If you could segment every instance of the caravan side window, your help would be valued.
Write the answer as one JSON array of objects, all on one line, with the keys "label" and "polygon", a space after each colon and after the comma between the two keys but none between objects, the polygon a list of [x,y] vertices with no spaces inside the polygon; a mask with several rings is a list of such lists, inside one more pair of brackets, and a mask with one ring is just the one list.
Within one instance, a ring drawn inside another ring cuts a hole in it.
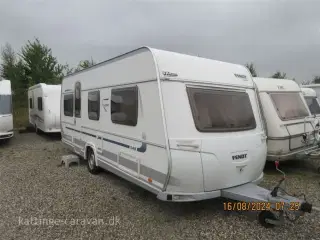
[{"label": "caravan side window", "polygon": [[127,88],[113,89],[111,91],[111,119],[113,123],[131,126],[135,126],[137,125],[138,115],[138,87],[136,86],[134,87]]},{"label": "caravan side window", "polygon": [[43,104],[42,106],[43,101],[42,103],[42,97],[38,97],[37,100],[37,102],[38,110],[41,111],[43,110]]},{"label": "caravan side window", "polygon": [[64,115],[66,116],[73,117],[73,94],[68,94],[64,95]]},{"label": "caravan side window", "polygon": [[75,117],[80,118],[81,116],[81,83],[79,82],[78,81],[75,85]]},{"label": "caravan side window", "polygon": [[30,109],[33,109],[33,103],[32,98],[29,98],[29,105]]},{"label": "caravan side window", "polygon": [[88,116],[90,120],[99,120],[100,114],[100,91],[90,91],[92,92],[88,92]]}]

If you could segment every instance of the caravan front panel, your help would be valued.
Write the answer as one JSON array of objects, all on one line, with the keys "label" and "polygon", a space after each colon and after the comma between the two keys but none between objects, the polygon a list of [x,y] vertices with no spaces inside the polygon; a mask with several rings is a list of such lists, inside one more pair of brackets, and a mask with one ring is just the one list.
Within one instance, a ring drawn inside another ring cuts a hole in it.
[{"label": "caravan front panel", "polygon": [[0,139],[8,139],[12,137],[14,133],[13,132],[13,126],[12,105],[11,83],[9,80],[0,80]]},{"label": "caravan front panel", "polygon": [[254,89],[242,88],[230,88],[214,86],[199,86],[191,84],[165,82],[164,87],[166,114],[168,118],[168,130],[173,164],[172,177],[180,179],[181,184],[169,183],[168,189],[175,192],[194,191],[200,191],[202,187],[207,193],[213,191],[255,181],[262,178],[266,157],[266,138],[258,108]]},{"label": "caravan front panel", "polygon": [[268,160],[273,161],[277,160],[281,161],[305,157],[308,151],[313,151],[317,149],[317,138],[318,130],[302,94],[299,85],[292,80],[280,79],[254,78],[254,80],[257,85],[259,91],[259,95],[266,123],[268,135]]}]

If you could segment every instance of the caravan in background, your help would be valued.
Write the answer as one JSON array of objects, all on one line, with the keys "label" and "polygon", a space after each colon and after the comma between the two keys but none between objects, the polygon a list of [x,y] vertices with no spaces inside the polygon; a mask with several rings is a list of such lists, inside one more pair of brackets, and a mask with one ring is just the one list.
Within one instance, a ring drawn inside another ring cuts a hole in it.
[{"label": "caravan in background", "polygon": [[14,134],[13,129],[13,125],[12,104],[12,99],[11,82],[8,80],[3,79],[1,80],[0,81],[0,140],[3,141],[7,141],[12,138]]},{"label": "caravan in background", "polygon": [[286,79],[260,78],[253,78],[259,93],[259,99],[267,128],[268,142],[268,153],[267,160],[274,161],[280,161],[298,159],[307,157],[311,154],[317,154],[318,150],[318,144],[319,128],[315,118],[311,114],[300,87],[295,81]]},{"label": "caravan in background", "polygon": [[42,83],[29,87],[28,91],[29,113],[29,122],[36,130],[37,133],[39,129],[40,130],[46,133],[60,132],[60,107],[61,89],[61,85],[49,85]]}]

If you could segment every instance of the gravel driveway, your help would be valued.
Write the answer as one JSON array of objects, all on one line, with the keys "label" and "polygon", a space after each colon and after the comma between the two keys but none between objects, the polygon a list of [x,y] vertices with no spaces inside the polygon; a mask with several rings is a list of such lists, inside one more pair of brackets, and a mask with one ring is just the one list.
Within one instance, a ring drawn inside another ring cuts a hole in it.
[{"label": "gravel driveway", "polygon": [[[62,155],[69,153],[61,143],[58,137],[39,136],[34,133],[16,134],[8,145],[0,146],[0,240],[15,239],[160,239],[307,239],[320,239],[320,213],[313,212],[293,223],[287,221],[285,225],[271,229],[265,229],[258,224],[253,213],[223,212],[223,199],[214,200],[192,203],[168,203],[157,200],[155,196],[128,182],[110,173],[103,172],[95,176],[89,174],[84,163],[67,169],[58,166]],[[320,176],[307,167],[293,166],[285,164],[282,168],[288,173],[289,181],[286,186],[290,192],[305,192],[309,201],[320,207]],[[271,187],[280,176],[272,167],[268,165],[263,186]]]}]

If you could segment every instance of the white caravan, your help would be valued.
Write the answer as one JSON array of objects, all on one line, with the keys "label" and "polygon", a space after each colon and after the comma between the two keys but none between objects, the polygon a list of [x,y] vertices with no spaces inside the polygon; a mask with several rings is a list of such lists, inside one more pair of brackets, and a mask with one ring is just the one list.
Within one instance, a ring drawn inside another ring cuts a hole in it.
[{"label": "white caravan", "polygon": [[301,87],[302,92],[304,96],[305,100],[312,115],[314,115],[317,117],[319,117],[320,115],[320,107],[316,92],[314,89],[310,88]]},{"label": "white caravan", "polygon": [[307,88],[313,88],[311,89],[315,90],[317,97],[320,98],[320,84],[314,84],[316,83],[312,84],[303,85],[300,87]]},{"label": "white caravan", "polygon": [[13,129],[13,125],[12,106],[12,102],[11,81],[2,79],[1,81],[0,79],[0,140],[8,140],[13,137],[14,134]]},{"label": "white caravan", "polygon": [[[224,197],[238,200],[257,201],[269,201],[270,192],[255,185],[262,180],[267,151],[266,138],[255,89],[250,72],[243,66],[165,51],[143,47],[65,77],[62,83],[61,108],[61,124],[62,142],[69,146],[77,154],[86,159],[89,172],[95,174],[102,168],[114,173],[156,194],[158,199],[166,201],[194,201],[218,197]],[[291,201],[287,199],[278,198],[273,201]],[[261,222],[270,217],[263,215]]]},{"label": "white caravan", "polygon": [[315,121],[310,112],[304,98],[300,87],[295,81],[286,79],[260,78],[253,78],[258,90],[260,103],[263,110],[263,115],[267,129],[268,143],[268,151],[267,160],[274,161],[280,161],[298,159],[305,157],[318,150],[316,143],[317,143],[318,131]]},{"label": "white caravan", "polygon": [[49,85],[42,83],[30,87],[28,90],[29,114],[29,122],[36,130],[37,133],[39,129],[40,130],[46,133],[60,132],[60,107],[61,89],[61,85]]}]

